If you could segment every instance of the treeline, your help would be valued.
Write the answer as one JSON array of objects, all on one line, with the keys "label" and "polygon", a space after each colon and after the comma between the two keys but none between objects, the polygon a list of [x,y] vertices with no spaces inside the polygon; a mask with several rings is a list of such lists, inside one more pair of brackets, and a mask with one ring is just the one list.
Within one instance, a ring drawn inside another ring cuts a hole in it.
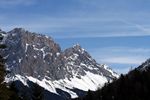
[{"label": "treeline", "polygon": [[150,66],[146,69],[148,70],[143,71],[136,69],[130,72],[126,75],[121,75],[119,79],[114,81],[115,82],[105,84],[105,86],[103,88],[96,91],[95,92],[89,91],[88,92],[86,96],[81,98],[77,98],[74,100],[150,100]]},{"label": "treeline", "polygon": [[[3,58],[0,54],[0,100],[19,100],[19,97],[18,97],[16,92],[13,88],[12,86],[8,86],[5,82],[4,84],[4,77],[6,76],[5,63],[5,59],[3,59]],[[0,44],[0,49],[4,49],[7,47],[3,44]],[[2,41],[3,37],[1,33],[0,36],[0,41]]]}]

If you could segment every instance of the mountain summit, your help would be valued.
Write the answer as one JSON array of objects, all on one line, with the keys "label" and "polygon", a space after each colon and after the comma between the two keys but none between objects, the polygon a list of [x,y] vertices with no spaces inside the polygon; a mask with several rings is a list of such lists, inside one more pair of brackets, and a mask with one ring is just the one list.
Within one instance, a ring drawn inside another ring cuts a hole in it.
[{"label": "mountain summit", "polygon": [[[3,40],[7,47],[6,49],[0,51],[1,55],[6,59],[6,68],[11,72],[7,75],[6,80],[6,82],[9,82],[19,80],[25,85],[29,86],[28,81],[35,83],[42,87],[48,91],[55,94],[63,97],[64,98],[71,98],[78,97],[79,95],[79,91],[81,91],[95,90],[99,87],[103,86],[103,84],[114,79],[118,77],[116,73],[111,70],[107,66],[103,64],[99,64],[91,57],[89,53],[85,50],[78,44],[74,46],[63,51],[61,49],[59,45],[60,44],[55,43],[53,39],[50,37],[43,35],[30,32],[22,28],[16,28],[11,31],[6,33],[4,40]],[[67,93],[67,96],[64,97],[64,93]]]}]

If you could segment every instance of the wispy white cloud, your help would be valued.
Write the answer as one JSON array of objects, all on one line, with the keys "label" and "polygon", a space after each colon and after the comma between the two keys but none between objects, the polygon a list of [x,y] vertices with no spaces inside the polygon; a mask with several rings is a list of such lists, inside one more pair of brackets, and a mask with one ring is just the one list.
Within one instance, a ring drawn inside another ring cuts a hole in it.
[{"label": "wispy white cloud", "polygon": [[133,69],[135,67],[137,67],[144,62],[150,57],[150,48],[139,47],[135,48],[137,47],[124,47],[126,46],[122,47],[124,46],[119,47],[121,46],[115,47],[116,46],[112,47],[108,47],[98,48],[94,48],[90,50],[89,51],[93,57],[98,61],[96,62],[103,63],[110,65],[116,72],[123,73],[127,73],[130,69],[132,65]]},{"label": "wispy white cloud", "polygon": [[150,29],[149,28],[145,28],[145,27],[139,24],[131,22],[126,20],[122,20],[123,22],[129,25],[135,26],[136,28],[144,32],[145,34],[146,32],[149,36],[150,32]]},{"label": "wispy white cloud", "polygon": [[0,0],[0,6],[3,7],[7,8],[11,6],[22,5],[31,5],[35,3],[37,1],[35,0]]},{"label": "wispy white cloud", "polygon": [[124,74],[128,73],[131,69],[132,66],[127,66],[125,67],[117,68],[113,68],[113,70],[119,74]]},{"label": "wispy white cloud", "polygon": [[145,60],[149,58],[150,54],[150,49],[148,48],[140,48],[124,47],[107,47],[103,48],[97,48],[90,50],[91,53],[98,62],[102,63],[106,63],[111,64],[109,63],[122,64],[130,64],[128,65],[134,64],[138,65],[145,61]]},{"label": "wispy white cloud", "polygon": [[104,51],[116,52],[120,53],[119,52],[134,53],[143,53],[141,54],[146,53],[150,53],[150,48],[142,48],[136,47],[138,48],[128,47],[106,47],[104,48],[98,48],[100,49],[96,48],[99,50]]},{"label": "wispy white cloud", "polygon": [[101,58],[101,62],[108,63],[122,64],[135,64],[139,65],[140,64],[146,60],[144,57],[135,57],[131,56],[128,56],[124,57],[110,57],[102,59]]},{"label": "wispy white cloud", "polygon": [[[101,17],[86,17],[88,18],[82,17],[60,17],[62,18],[57,17],[53,17],[41,15],[28,15],[28,17],[19,17],[15,15],[13,15],[14,17],[13,19],[9,16],[4,17],[1,21],[0,19],[2,25],[1,26],[8,30],[9,29],[11,30],[12,28],[17,27],[22,27],[28,29],[32,31],[44,33],[56,33],[55,38],[85,38],[104,37],[126,37],[145,36],[150,36],[150,30],[147,28],[146,28],[139,24],[132,23],[131,21],[127,21],[120,18],[113,18],[105,17],[107,18]],[[21,0],[20,2],[25,2],[25,0]],[[8,20],[10,21],[4,22],[2,21],[6,20],[4,21]],[[148,26],[147,24],[147,27],[150,27],[150,25]],[[27,0],[28,3],[29,0]]]}]

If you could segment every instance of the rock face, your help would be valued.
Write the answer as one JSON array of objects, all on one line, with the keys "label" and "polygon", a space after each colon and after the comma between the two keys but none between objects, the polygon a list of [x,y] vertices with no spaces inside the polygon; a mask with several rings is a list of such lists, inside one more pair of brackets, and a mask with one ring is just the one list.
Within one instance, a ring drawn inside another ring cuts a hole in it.
[{"label": "rock face", "polygon": [[[11,70],[10,71],[10,76],[20,75],[25,77],[26,76],[30,76],[37,79],[42,81],[44,79],[54,82],[61,80],[66,80],[70,81],[75,78],[79,80],[81,79],[89,73],[93,75],[97,75],[105,78],[108,80],[112,80],[118,76],[116,73],[111,70],[105,65],[99,64],[89,55],[87,51],[83,49],[80,45],[76,45],[63,51],[61,49],[59,45],[53,41],[53,39],[44,35],[33,33],[32,33],[21,28],[16,28],[11,31],[6,33],[7,34],[4,39],[3,41],[6,45],[8,47],[4,50],[0,51],[0,52],[6,60],[7,69]],[[98,83],[96,84],[100,84],[102,83]]]},{"label": "rock face", "polygon": [[137,69],[141,71],[145,71],[149,69],[150,69],[150,59],[147,59],[145,62],[140,65]]},{"label": "rock face", "polygon": [[50,77],[52,80],[56,79],[60,79],[64,78],[63,64],[61,59],[62,59],[60,54],[61,50],[58,44],[57,44],[50,38],[43,35],[37,35],[37,34],[26,31],[23,29],[17,28],[9,32],[8,33],[7,38],[5,42],[6,46],[7,44],[7,48],[3,53],[6,58],[7,56],[7,66],[12,70],[13,74],[17,74],[24,75],[32,76],[38,78],[43,78],[46,76]]},{"label": "rock face", "polygon": [[65,54],[65,66],[67,69],[69,73],[69,75],[74,75],[79,78],[81,77],[79,76],[83,76],[87,74],[86,73],[87,71],[93,73],[100,75],[105,76],[109,79],[116,78],[113,74],[114,73],[112,73],[103,67],[104,66],[106,65],[101,65],[96,62],[88,53],[87,51],[86,51],[82,48],[81,47],[78,43],[77,45],[75,45],[71,48],[66,49],[63,53],[64,56]]}]

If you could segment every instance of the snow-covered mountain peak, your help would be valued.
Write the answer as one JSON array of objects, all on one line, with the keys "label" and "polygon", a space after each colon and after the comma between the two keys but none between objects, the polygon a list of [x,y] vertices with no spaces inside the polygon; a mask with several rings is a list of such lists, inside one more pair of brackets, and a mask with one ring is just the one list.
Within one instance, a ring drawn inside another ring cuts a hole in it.
[{"label": "snow-covered mountain peak", "polygon": [[16,79],[22,82],[23,82],[27,80],[34,82],[38,80],[39,85],[44,88],[51,92],[52,92],[58,95],[59,93],[56,89],[62,90],[68,93],[73,97],[72,94],[77,94],[74,89],[78,89],[83,91],[87,91],[89,89],[94,90],[98,87],[101,86],[108,81],[117,78],[117,74],[113,74],[115,73],[107,67],[103,65],[99,64],[93,59],[91,55],[78,44],[74,46],[63,51],[62,51],[60,46],[50,37],[44,35],[33,33],[21,28],[16,28],[11,31],[7,33],[7,36],[4,41],[7,47],[5,50],[1,50],[0,52],[3,57],[7,58],[6,64],[7,66],[10,70],[11,71],[8,78],[17,77],[19,77]]}]

